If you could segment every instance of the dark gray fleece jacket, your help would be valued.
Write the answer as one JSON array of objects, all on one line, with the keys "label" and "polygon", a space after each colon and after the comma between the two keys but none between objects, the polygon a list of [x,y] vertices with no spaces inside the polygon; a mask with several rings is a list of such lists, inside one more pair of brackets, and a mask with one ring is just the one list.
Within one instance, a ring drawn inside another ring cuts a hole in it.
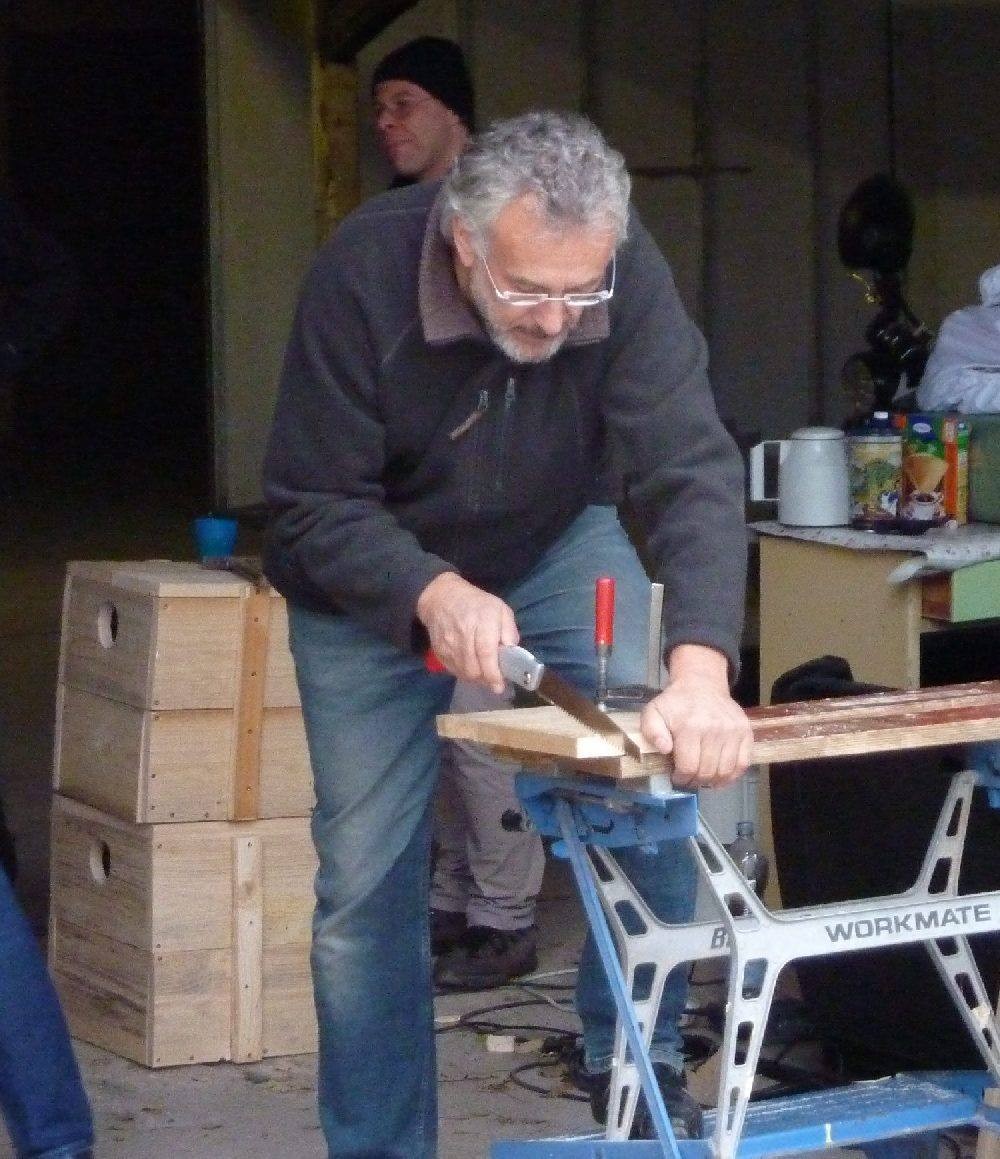
[{"label": "dark gray fleece jacket", "polygon": [[351,615],[405,649],[421,649],[427,640],[415,619],[416,598],[435,576],[449,570],[496,594],[523,575],[595,496],[595,482],[609,454],[646,536],[646,552],[665,591],[666,649],[683,642],[713,645],[738,665],[746,559],[742,464],[737,450],[719,421],[707,379],[704,339],[683,310],[667,264],[634,213],[618,256],[615,292],[610,304],[584,309],[579,325],[556,356],[540,364],[513,364],[492,342],[455,282],[451,249],[440,235],[436,182],[381,194],[350,215],[319,251],[304,284],[287,350],[264,470],[264,487],[271,514],[265,557],[265,574],[286,599],[314,609]]}]

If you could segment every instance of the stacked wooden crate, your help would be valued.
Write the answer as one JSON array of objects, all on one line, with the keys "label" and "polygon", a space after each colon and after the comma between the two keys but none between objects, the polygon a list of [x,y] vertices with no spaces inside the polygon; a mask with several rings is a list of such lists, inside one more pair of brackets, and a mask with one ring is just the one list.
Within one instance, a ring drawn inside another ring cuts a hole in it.
[{"label": "stacked wooden crate", "polygon": [[69,564],[64,597],[56,724],[49,959],[73,1035],[152,1067],[231,1058],[240,1061],[315,1050],[316,1032],[308,961],[316,861],[310,837],[311,776],[281,597],[237,577],[189,563],[79,562]]}]

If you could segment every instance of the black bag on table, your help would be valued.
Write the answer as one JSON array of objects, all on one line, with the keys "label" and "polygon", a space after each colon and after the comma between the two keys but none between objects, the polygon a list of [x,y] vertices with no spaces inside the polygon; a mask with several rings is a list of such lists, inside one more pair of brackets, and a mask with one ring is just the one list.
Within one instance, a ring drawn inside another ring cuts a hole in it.
[{"label": "black bag on table", "polygon": [[[960,747],[775,764],[769,773],[775,859],[784,906],[791,908],[894,894],[914,884],[954,770],[964,766]],[[924,946],[911,945],[808,960],[794,964],[809,1020],[852,1078],[875,1077],[903,1069],[980,1069],[984,1064]],[[1000,889],[1000,810],[990,808],[983,791],[974,794],[960,882],[962,893]],[[856,695],[887,689],[854,680],[848,663],[840,657],[825,656],[787,672],[773,683],[772,703]],[[988,935],[969,939],[989,994],[994,1001],[1000,980],[1000,937]]]}]

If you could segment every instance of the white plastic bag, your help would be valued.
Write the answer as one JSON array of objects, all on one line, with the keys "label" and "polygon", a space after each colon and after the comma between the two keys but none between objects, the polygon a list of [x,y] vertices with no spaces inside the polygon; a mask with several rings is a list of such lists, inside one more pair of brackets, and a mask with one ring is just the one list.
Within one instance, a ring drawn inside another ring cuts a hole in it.
[{"label": "white plastic bag", "polygon": [[963,308],[949,315],[943,322],[917,389],[917,403],[921,409],[936,411],[956,410],[966,413],[1000,412],[1000,265],[985,271],[979,281],[983,304]]}]

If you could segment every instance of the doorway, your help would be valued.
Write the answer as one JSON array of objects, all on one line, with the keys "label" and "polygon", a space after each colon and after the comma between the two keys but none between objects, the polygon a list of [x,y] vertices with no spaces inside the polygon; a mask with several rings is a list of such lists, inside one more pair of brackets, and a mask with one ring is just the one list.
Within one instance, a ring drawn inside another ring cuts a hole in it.
[{"label": "doorway", "polygon": [[16,471],[8,474],[9,486],[32,491],[157,495],[194,512],[212,493],[207,358],[205,145],[199,4],[194,0],[175,0],[155,5],[50,3],[11,5],[4,63],[7,114],[5,168],[12,193],[35,224],[55,236],[75,263],[80,286],[73,323],[16,384]]}]

